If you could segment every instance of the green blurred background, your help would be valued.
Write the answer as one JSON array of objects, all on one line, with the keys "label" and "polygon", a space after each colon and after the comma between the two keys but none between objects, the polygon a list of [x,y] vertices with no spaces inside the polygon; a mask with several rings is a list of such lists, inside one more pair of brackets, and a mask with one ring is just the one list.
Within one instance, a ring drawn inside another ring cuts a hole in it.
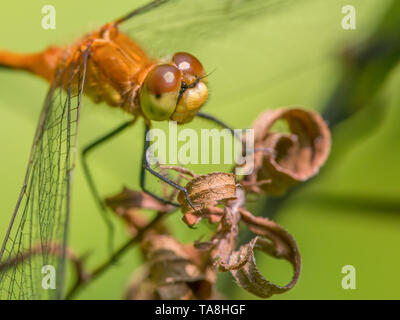
[{"label": "green blurred background", "polygon": [[[400,70],[398,66],[391,69],[383,83],[383,76],[370,75],[382,85],[373,100],[368,98],[371,91],[361,92],[366,98],[364,108],[333,128],[333,152],[322,175],[289,197],[274,214],[274,219],[294,235],[302,254],[303,268],[300,280],[293,290],[272,299],[398,299],[400,259],[397,248],[400,241],[400,169],[399,127],[400,111]],[[216,70],[210,78],[211,95],[205,110],[237,128],[249,127],[255,118],[264,110],[281,106],[300,106],[321,111],[344,74],[343,51],[367,40],[378,26],[392,2],[388,0],[302,0],[298,1],[272,1],[269,9],[259,15],[221,29],[211,39],[203,34],[198,40],[195,31],[185,37],[172,39],[165,50],[183,50],[191,52],[201,60],[208,71]],[[143,2],[134,0],[46,1],[37,0],[6,2],[0,13],[0,48],[22,52],[38,51],[49,45],[66,45],[97,27],[127,12]],[[0,184],[0,238],[4,236],[24,176],[31,143],[39,114],[48,86],[44,81],[28,74],[1,70],[0,75],[0,143],[1,147]],[[90,162],[103,197],[118,192],[123,185],[138,189],[143,124],[139,124],[90,156]],[[82,255],[88,253],[88,266],[93,267],[107,256],[106,229],[87,185],[78,159],[73,188],[70,246]],[[132,249],[107,273],[80,292],[78,299],[120,299],[134,270],[142,264],[138,249]],[[85,99],[81,114],[79,146],[84,146],[128,118],[125,114]],[[265,276],[277,283],[284,285],[291,277],[291,266],[259,254],[257,261]],[[193,241],[206,233],[208,228],[188,229],[181,221],[178,211],[167,219],[174,234],[184,242]],[[255,298],[235,285],[229,275],[223,274],[218,284],[224,294],[233,299],[251,299]],[[54,5],[57,11],[57,30],[44,30],[41,26],[41,8],[48,3]],[[357,30],[343,30],[341,8],[348,4],[355,5],[357,16]],[[357,289],[344,291],[341,286],[343,265],[353,265],[357,272]],[[155,36],[142,43],[152,51],[157,51],[154,44],[168,42],[164,35],[162,41]],[[116,218],[117,241],[122,242],[127,236],[122,224]],[[265,200],[261,199],[252,206],[259,214],[263,212]],[[197,120],[190,125],[196,128],[211,126]]]}]

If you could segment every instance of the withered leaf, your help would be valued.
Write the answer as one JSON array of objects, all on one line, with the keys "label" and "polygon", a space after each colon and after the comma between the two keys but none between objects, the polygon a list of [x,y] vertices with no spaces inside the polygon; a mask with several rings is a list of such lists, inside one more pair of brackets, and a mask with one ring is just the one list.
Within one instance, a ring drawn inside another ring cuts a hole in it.
[{"label": "withered leaf", "polygon": [[204,253],[196,249],[192,246],[184,246],[171,236],[167,235],[151,234],[142,242],[142,250],[144,254],[147,268],[145,273],[142,272],[131,285],[128,290],[128,299],[144,298],[161,299],[207,299],[212,297],[214,284],[216,279],[214,273],[207,267],[207,263],[203,259]]},{"label": "withered leaf", "polygon": [[165,204],[159,201],[153,197],[141,191],[137,191],[128,189],[129,188],[124,187],[122,191],[118,194],[114,196],[105,199],[106,204],[114,211],[119,214],[121,210],[137,208],[138,209],[148,209],[157,211],[162,212],[168,212],[175,209],[175,207],[171,205]]},{"label": "withered leaf", "polygon": [[[329,154],[331,142],[330,132],[326,124],[318,113],[297,108],[280,108],[275,110],[270,110],[265,112],[259,116],[253,125],[255,132],[254,170],[252,174],[245,177],[243,181],[243,185],[248,190],[260,193],[261,191],[272,195],[281,195],[290,187],[315,175],[326,160]],[[290,133],[273,132],[271,129],[275,123],[280,120],[287,121]],[[268,181],[268,183],[259,183],[262,181]]]},{"label": "withered leaf", "polygon": [[[274,294],[282,293],[293,287],[297,281],[299,277],[301,269],[301,261],[300,254],[295,241],[291,235],[279,225],[274,222],[262,217],[255,217],[249,212],[242,208],[245,201],[245,194],[243,190],[237,189],[237,200],[230,201],[225,208],[225,213],[221,220],[216,233],[212,239],[214,246],[211,254],[220,271],[230,271],[238,285],[255,295],[263,298],[267,298]],[[276,258],[284,259],[290,262],[294,269],[294,275],[291,282],[285,286],[279,286],[266,279],[257,268],[254,253],[256,249],[268,254]],[[256,236],[248,244],[242,245],[237,251],[236,249],[240,221],[243,221]]]},{"label": "withered leaf", "polygon": [[[122,191],[114,196],[110,197],[105,200],[107,206],[109,206],[118,216],[124,220],[128,228],[128,232],[132,237],[136,235],[138,230],[146,227],[149,222],[149,216],[144,214],[141,209],[146,209],[155,210],[159,212],[169,212],[176,209],[174,206],[162,203],[156,199],[142,192],[131,190],[125,187],[124,187]],[[147,231],[147,233],[157,232],[158,233],[167,233],[167,228],[163,222],[160,221]]]},{"label": "withered leaf", "polygon": [[198,222],[201,217],[207,216],[211,219],[220,219],[217,217],[212,217],[213,214],[220,215],[221,211],[217,209],[213,209],[209,207],[215,207],[219,201],[222,201],[236,198],[235,193],[236,190],[235,175],[230,173],[219,172],[215,172],[205,175],[200,175],[188,182],[185,186],[189,195],[190,200],[193,203],[197,210],[193,210],[187,201],[184,193],[180,192],[178,195],[178,200],[181,205],[181,211],[185,214],[184,221],[191,225]]},{"label": "withered leaf", "polygon": [[[243,221],[245,222],[251,231],[257,235],[250,243],[242,246],[230,256],[229,265],[237,264],[241,261],[247,261],[241,268],[231,268],[230,271],[239,285],[248,291],[262,298],[267,298],[273,295],[285,292],[293,287],[296,283],[300,275],[301,269],[301,257],[296,243],[293,237],[284,229],[276,223],[263,217],[255,217],[250,213],[242,208],[239,209]],[[276,258],[288,260],[292,265],[294,270],[293,277],[289,284],[283,286],[279,286],[266,279],[257,268],[254,255],[254,249],[259,250]]]},{"label": "withered leaf", "polygon": [[218,222],[221,220],[223,213],[224,215],[224,210],[221,208],[214,206],[210,206],[208,207],[190,211],[185,214],[184,215],[182,219],[188,226],[192,226],[196,224],[202,219],[208,219],[209,223],[213,224]]}]

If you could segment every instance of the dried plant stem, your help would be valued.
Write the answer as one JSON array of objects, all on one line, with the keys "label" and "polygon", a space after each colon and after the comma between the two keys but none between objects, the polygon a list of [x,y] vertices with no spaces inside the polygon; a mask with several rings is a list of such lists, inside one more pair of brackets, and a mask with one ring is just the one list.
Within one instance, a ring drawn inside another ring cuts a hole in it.
[{"label": "dried plant stem", "polygon": [[[44,252],[57,256],[61,256],[63,252],[63,248],[60,244],[53,242],[45,244],[40,243],[34,246],[29,250],[17,256],[11,258],[4,263],[0,263],[0,270],[7,270],[9,267],[23,263],[26,260],[33,256],[41,254]],[[86,277],[86,273],[83,267],[83,262],[74,251],[70,248],[66,246],[66,256],[69,261],[73,264],[77,274],[77,278],[83,279]]]},{"label": "dried plant stem", "polygon": [[83,287],[97,278],[101,275],[110,267],[133,245],[141,241],[145,233],[150,229],[157,223],[165,216],[167,212],[158,212],[157,216],[149,223],[144,227],[138,230],[136,235],[132,238],[127,241],[109,257],[90,272],[88,274],[89,276],[85,278],[78,277],[66,296],[66,299],[69,300],[73,298]]}]

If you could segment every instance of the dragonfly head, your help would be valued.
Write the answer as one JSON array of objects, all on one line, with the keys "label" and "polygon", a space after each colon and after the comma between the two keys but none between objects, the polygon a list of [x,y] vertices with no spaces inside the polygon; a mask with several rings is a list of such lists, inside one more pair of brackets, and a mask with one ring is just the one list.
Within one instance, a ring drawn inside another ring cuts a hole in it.
[{"label": "dragonfly head", "polygon": [[186,123],[191,121],[205,102],[208,96],[207,79],[205,71],[198,59],[188,53],[180,52],[173,55],[170,63],[157,65],[149,72],[144,82],[140,97],[141,107],[144,114],[148,119],[157,121],[170,120],[176,121],[179,123]]}]

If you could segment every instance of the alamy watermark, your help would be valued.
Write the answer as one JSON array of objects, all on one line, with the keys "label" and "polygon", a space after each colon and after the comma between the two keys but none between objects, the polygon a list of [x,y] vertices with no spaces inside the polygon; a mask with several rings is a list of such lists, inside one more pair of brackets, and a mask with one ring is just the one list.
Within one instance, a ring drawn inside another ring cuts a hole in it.
[{"label": "alamy watermark", "polygon": [[352,265],[346,265],[342,267],[341,273],[346,275],[342,278],[341,284],[342,288],[346,290],[353,289],[353,290],[356,289],[356,270],[354,266]]},{"label": "alamy watermark", "polygon": [[341,11],[344,16],[342,19],[341,24],[342,28],[345,30],[355,30],[356,28],[356,10],[354,6],[352,5],[346,5],[344,6],[343,6]]},{"label": "alamy watermark", "polygon": [[46,265],[44,266],[43,266],[41,271],[44,275],[42,279],[42,283],[41,284],[43,289],[48,290],[50,289],[55,290],[56,288],[56,270],[54,266],[50,265]]},{"label": "alamy watermark", "polygon": [[41,10],[42,16],[41,25],[43,29],[48,30],[52,30],[56,29],[56,10],[54,6],[52,5],[44,5]]},{"label": "alamy watermark", "polygon": [[[145,139],[151,143],[148,150],[147,158],[150,164],[172,164],[176,165],[199,164],[236,164],[235,174],[240,175],[247,175],[251,174],[254,168],[254,129],[234,129],[233,133],[228,129],[200,129],[200,136],[196,130],[188,128],[183,129],[178,133],[176,122],[170,121],[168,127],[168,134],[163,130],[156,128],[150,129]],[[240,139],[243,139],[244,143],[241,143]]]}]

